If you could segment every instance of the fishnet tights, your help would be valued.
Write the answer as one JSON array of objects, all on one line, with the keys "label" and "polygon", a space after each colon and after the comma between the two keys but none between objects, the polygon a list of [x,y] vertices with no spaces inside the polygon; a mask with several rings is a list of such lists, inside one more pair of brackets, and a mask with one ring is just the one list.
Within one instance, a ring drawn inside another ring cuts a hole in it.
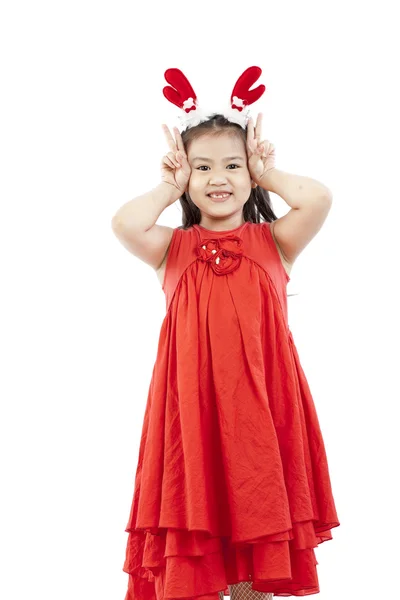
[{"label": "fishnet tights", "polygon": [[[251,581],[244,581],[236,584],[228,585],[229,590],[230,594],[230,600],[273,600],[273,593],[266,593],[258,591],[252,589],[251,585]],[[219,595],[219,599],[224,600],[224,592],[220,590]]]}]

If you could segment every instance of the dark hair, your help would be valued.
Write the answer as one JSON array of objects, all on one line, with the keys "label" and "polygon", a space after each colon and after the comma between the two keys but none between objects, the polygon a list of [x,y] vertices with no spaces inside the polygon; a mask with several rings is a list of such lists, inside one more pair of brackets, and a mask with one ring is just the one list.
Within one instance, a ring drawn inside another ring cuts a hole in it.
[{"label": "dark hair", "polygon": [[[185,129],[181,134],[186,153],[189,145],[192,141],[205,134],[221,135],[227,133],[241,137],[246,145],[247,143],[247,130],[245,130],[238,124],[230,122],[226,117],[221,114],[214,114],[207,120],[198,125]],[[255,223],[259,223],[263,221],[270,222],[274,221],[278,218],[273,211],[269,192],[259,186],[255,188],[251,188],[251,192],[249,197],[243,207],[243,214],[244,220]],[[201,214],[199,208],[193,203],[189,194],[186,190],[179,199],[182,209],[182,229],[186,229],[190,227],[194,224],[199,224],[201,219]]]}]

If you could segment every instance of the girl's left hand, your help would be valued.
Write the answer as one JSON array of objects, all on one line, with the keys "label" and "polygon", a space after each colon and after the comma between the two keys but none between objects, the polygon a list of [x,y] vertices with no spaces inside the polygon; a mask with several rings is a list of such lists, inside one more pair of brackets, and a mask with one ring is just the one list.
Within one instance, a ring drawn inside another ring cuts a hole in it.
[{"label": "girl's left hand", "polygon": [[256,125],[255,129],[252,117],[249,118],[247,129],[247,146],[248,166],[251,177],[254,182],[259,185],[262,178],[265,178],[270,171],[275,168],[275,146],[267,140],[260,142],[261,134],[262,113],[259,113],[257,119]]}]

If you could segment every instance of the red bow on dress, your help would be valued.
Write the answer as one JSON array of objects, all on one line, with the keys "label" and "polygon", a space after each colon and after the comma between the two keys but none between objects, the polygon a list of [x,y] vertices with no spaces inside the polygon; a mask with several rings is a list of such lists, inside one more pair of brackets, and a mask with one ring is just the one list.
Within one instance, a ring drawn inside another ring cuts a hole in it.
[{"label": "red bow on dress", "polygon": [[231,273],[239,267],[243,255],[242,240],[239,236],[231,235],[220,238],[210,238],[202,239],[201,243],[196,249],[197,256],[202,260],[209,263],[213,270],[217,275],[221,275]]}]

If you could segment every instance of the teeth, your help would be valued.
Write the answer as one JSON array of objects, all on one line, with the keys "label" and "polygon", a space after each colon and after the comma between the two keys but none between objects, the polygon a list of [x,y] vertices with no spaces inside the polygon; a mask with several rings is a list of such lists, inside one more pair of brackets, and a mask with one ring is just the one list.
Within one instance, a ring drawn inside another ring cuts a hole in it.
[{"label": "teeth", "polygon": [[231,194],[227,193],[224,193],[226,194],[210,194],[211,197],[220,198],[227,197]]}]

